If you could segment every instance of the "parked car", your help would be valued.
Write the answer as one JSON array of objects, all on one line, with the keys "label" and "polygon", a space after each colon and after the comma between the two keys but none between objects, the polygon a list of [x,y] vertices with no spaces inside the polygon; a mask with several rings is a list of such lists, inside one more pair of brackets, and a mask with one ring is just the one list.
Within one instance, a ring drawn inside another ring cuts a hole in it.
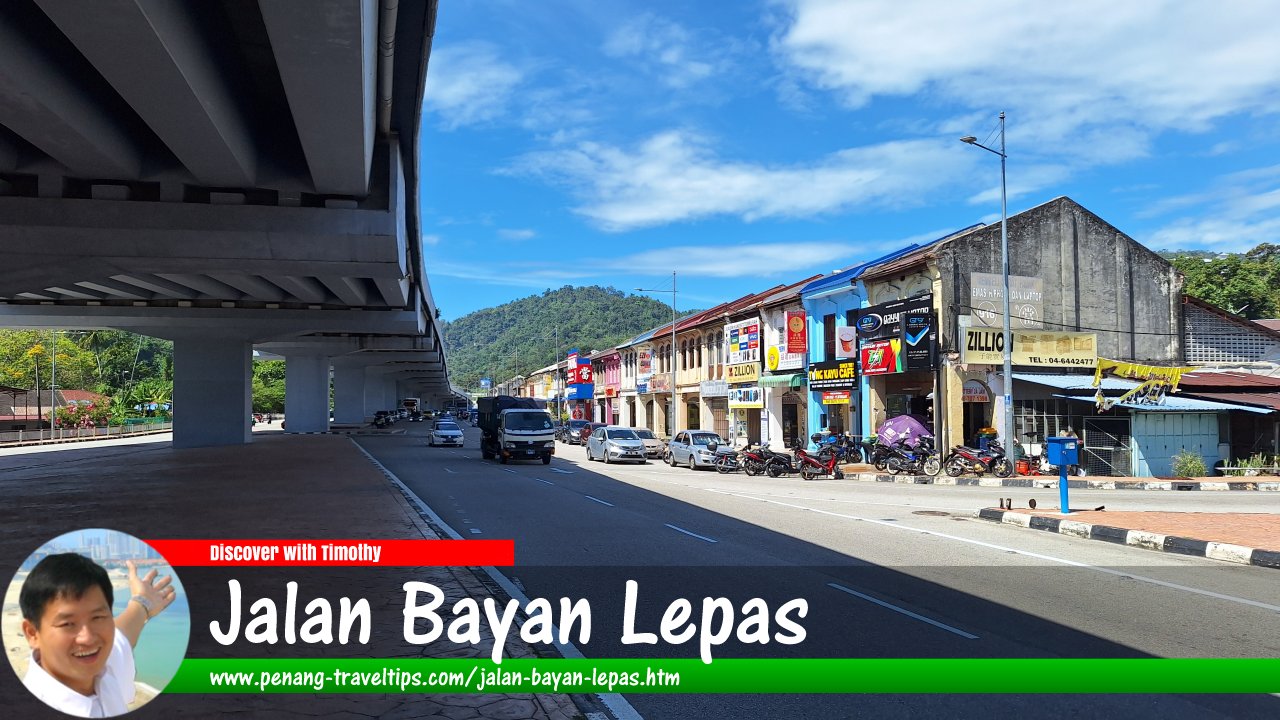
[{"label": "parked car", "polygon": [[560,440],[569,444],[581,444],[581,430],[590,424],[588,420],[570,420],[561,426],[559,436]]},{"label": "parked car", "polygon": [[586,444],[587,460],[601,459],[607,464],[616,461],[630,461],[646,463],[645,447],[643,442],[631,428],[601,425],[593,430],[589,436]]},{"label": "parked car", "polygon": [[663,457],[666,448],[664,442],[658,438],[654,432],[647,428],[631,428],[643,443],[645,447],[647,457],[656,459]]},{"label": "parked car", "polygon": [[723,445],[727,443],[715,433],[710,431],[692,430],[683,430],[677,432],[669,444],[668,448],[667,461],[671,466],[686,465],[692,469],[709,468],[713,466],[715,452],[709,445]]},{"label": "parked car", "polygon": [[578,438],[579,444],[586,445],[588,439],[595,429],[601,427],[606,427],[605,423],[588,422],[580,428]]},{"label": "parked car", "polygon": [[463,434],[456,422],[449,420],[436,420],[428,437],[428,444],[433,447],[437,445],[463,447]]}]

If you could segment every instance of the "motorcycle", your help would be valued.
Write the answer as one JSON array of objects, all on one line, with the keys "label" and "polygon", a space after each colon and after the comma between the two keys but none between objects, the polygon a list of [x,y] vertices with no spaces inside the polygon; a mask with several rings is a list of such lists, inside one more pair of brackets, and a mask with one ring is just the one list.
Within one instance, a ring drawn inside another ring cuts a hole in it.
[{"label": "motorcycle", "polygon": [[861,460],[861,455],[858,445],[846,434],[834,435],[825,439],[818,433],[810,437],[818,447],[818,455],[822,455],[835,453],[838,457],[838,464],[844,464]]},{"label": "motorcycle", "polygon": [[795,451],[795,457],[801,477],[805,480],[813,480],[819,477],[830,475],[837,479],[843,479],[843,472],[839,469],[837,455],[833,453],[824,455],[820,454],[811,455],[801,446],[796,446]]},{"label": "motorcycle", "polygon": [[905,440],[901,440],[890,448],[891,453],[886,462],[887,469],[894,474],[927,475],[932,477],[938,475],[942,468],[942,463],[933,445],[933,438],[928,436],[922,436],[914,447],[907,445]]},{"label": "motorcycle", "polygon": [[715,443],[711,443],[706,447],[715,454],[712,463],[717,472],[721,474],[725,474],[737,471],[739,467],[738,454],[733,448],[720,447]]},{"label": "motorcycle", "polygon": [[744,472],[749,476],[756,476],[766,472],[768,459],[764,453],[768,449],[754,448],[749,444],[739,451],[740,465]]},{"label": "motorcycle", "polygon": [[760,452],[765,459],[765,471],[770,477],[775,478],[788,474],[798,472],[799,470],[792,456],[786,453],[781,453],[773,451],[766,446],[761,448]]},{"label": "motorcycle", "polygon": [[991,473],[1000,478],[1006,478],[1014,475],[1014,465],[1006,456],[1003,448],[998,442],[992,441],[985,450],[963,446],[954,446],[946,459],[942,462],[942,467],[949,477],[957,477],[969,472],[975,473],[980,477],[986,473]]}]

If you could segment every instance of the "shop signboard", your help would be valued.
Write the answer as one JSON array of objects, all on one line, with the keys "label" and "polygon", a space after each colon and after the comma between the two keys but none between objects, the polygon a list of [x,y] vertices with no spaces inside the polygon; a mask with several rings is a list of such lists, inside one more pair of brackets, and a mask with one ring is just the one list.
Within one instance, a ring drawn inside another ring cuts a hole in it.
[{"label": "shop signboard", "polygon": [[901,339],[891,339],[864,341],[861,348],[862,372],[867,376],[898,373],[902,371]]},{"label": "shop signboard", "polygon": [[652,345],[642,345],[637,348],[637,376],[639,381],[645,381],[653,375],[653,364]]},{"label": "shop signboard", "polygon": [[756,318],[739,322],[726,324],[725,329],[725,337],[728,351],[727,356],[728,364],[733,365],[748,363],[760,363],[761,359],[760,338],[760,320]]},{"label": "shop signboard", "polygon": [[[984,327],[1003,327],[1003,316],[1004,283],[1002,274],[986,273],[970,273],[970,308],[973,326]],[[1036,277],[1009,275],[1011,329],[1039,329],[1043,327],[1043,279]]]},{"label": "shop signboard", "polygon": [[567,356],[567,390],[566,397],[572,399],[592,399],[594,392],[594,374],[589,358],[579,357],[577,349],[571,349]]},{"label": "shop signboard", "polygon": [[664,373],[652,376],[647,383],[648,387],[648,392],[653,393],[666,393],[671,391],[671,379],[669,374]]},{"label": "shop signboard", "polygon": [[989,402],[990,398],[986,388],[982,383],[976,380],[966,380],[962,387],[962,402],[969,403],[984,403]]},{"label": "shop signboard", "polygon": [[[1073,332],[1044,332],[1016,331],[1012,334],[1014,344],[1011,360],[1013,365],[1028,366],[1094,368],[1098,363],[1096,334]],[[998,365],[1003,363],[1004,351],[1003,330],[973,326],[965,328],[961,362],[968,364],[983,364]]]},{"label": "shop signboard", "polygon": [[728,393],[728,383],[723,380],[702,381],[699,386],[700,395],[705,398],[716,397],[726,397]]},{"label": "shop signboard", "polygon": [[758,383],[760,376],[760,366],[756,363],[729,365],[726,370],[726,381],[731,384],[752,383]]},{"label": "shop signboard", "polygon": [[763,398],[760,387],[756,386],[751,386],[740,388],[729,388],[728,393],[728,407],[731,409],[759,409],[763,408]]},{"label": "shop signboard", "polygon": [[810,365],[808,376],[808,385],[811,391],[840,390],[852,390],[856,388],[857,376],[857,363],[854,359],[847,360],[836,360],[814,363]]},{"label": "shop signboard", "polygon": [[785,352],[803,355],[807,352],[807,322],[805,310],[785,311]]},{"label": "shop signboard", "polygon": [[[932,292],[922,295],[869,307],[859,311],[856,329],[860,349],[870,347],[882,351],[877,357],[883,359],[892,354],[893,364],[877,364],[881,369],[875,372],[868,372],[865,367],[867,352],[861,352],[865,374],[885,374],[937,368],[937,335]],[[837,329],[837,357],[844,346],[839,327]],[[876,343],[897,340],[897,346],[884,346]]]},{"label": "shop signboard", "polygon": [[851,392],[846,390],[844,391],[824,391],[822,394],[822,405],[847,405],[851,404]]}]

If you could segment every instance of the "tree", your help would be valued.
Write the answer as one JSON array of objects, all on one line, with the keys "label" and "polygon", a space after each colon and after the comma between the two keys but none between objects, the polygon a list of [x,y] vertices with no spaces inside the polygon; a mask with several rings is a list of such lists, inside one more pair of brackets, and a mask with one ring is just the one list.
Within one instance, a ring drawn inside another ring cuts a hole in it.
[{"label": "tree", "polygon": [[1172,264],[1185,275],[1185,293],[1250,319],[1275,317],[1280,307],[1280,295],[1277,291],[1276,279],[1280,277],[1280,265],[1252,260],[1247,255],[1228,255],[1218,258],[1208,259],[1180,256],[1172,260]]},{"label": "tree", "polygon": [[277,360],[263,360],[254,362],[253,366],[252,389],[252,407],[255,412],[269,412],[276,413],[283,412],[285,399],[285,361]]}]

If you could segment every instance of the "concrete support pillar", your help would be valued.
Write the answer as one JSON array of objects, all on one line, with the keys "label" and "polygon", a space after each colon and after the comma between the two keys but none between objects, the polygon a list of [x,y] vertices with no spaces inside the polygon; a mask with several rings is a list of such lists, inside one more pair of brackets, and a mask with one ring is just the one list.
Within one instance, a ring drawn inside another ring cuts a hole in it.
[{"label": "concrete support pillar", "polygon": [[645,427],[653,429],[648,413],[646,402],[647,395],[636,395],[634,427]]},{"label": "concrete support pillar", "polygon": [[334,397],[334,422],[342,424],[364,424],[367,420],[365,403],[366,391],[366,367],[362,365],[335,365],[333,377]]},{"label": "concrete support pillar", "polygon": [[762,388],[765,398],[765,410],[767,414],[767,426],[762,427],[761,443],[771,443],[776,446],[783,447],[783,405],[782,398],[789,388],[784,386],[782,387],[774,387]]},{"label": "concrete support pillar", "polygon": [[676,406],[674,409],[674,413],[673,423],[669,431],[669,435],[677,431],[688,427],[688,410],[684,393],[678,393],[676,399]]},{"label": "concrete support pillar", "polygon": [[173,444],[174,448],[188,448],[248,444],[251,440],[251,386],[252,346],[247,340],[235,338],[201,337],[174,340],[174,386],[173,391],[174,421]]},{"label": "concrete support pillar", "polygon": [[329,359],[327,355],[307,354],[288,354],[286,358],[286,390],[285,413],[288,432],[327,432],[329,428]]}]

